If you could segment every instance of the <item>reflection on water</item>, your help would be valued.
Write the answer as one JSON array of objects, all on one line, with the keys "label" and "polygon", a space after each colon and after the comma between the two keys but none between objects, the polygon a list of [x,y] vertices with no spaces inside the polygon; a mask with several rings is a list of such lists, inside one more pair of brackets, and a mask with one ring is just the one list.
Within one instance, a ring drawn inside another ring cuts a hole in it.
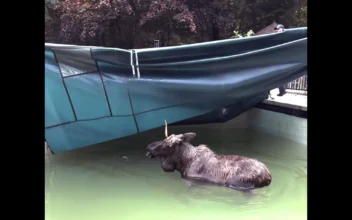
[{"label": "reflection on water", "polygon": [[181,179],[178,172],[166,173],[161,170],[160,163],[157,159],[152,160],[145,157],[145,149],[147,144],[153,141],[162,139],[164,134],[162,128],[118,140],[57,155],[46,155],[45,164],[45,216],[47,220],[115,220],[158,219],[179,220],[200,220],[215,219],[220,220],[235,219],[293,219],[297,220],[306,219],[307,203],[307,149],[305,145],[301,145],[294,142],[254,131],[239,129],[217,129],[201,128],[193,129],[169,127],[169,133],[197,132],[197,136],[192,141],[193,145],[202,144],[207,144],[216,152],[222,154],[234,154],[257,158],[267,165],[272,174],[272,183],[269,187],[255,190],[250,194],[236,191],[223,187],[202,185],[190,186],[188,182]]}]

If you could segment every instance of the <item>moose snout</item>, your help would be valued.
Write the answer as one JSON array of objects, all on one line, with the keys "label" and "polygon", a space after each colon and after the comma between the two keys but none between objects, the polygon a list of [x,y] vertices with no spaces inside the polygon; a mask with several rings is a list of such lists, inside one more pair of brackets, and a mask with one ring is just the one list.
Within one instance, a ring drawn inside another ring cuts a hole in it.
[{"label": "moose snout", "polygon": [[153,144],[149,144],[146,149],[146,150],[150,152],[154,151],[157,147],[157,145]]},{"label": "moose snout", "polygon": [[146,151],[153,151],[157,148],[161,146],[162,146],[163,142],[164,141],[156,141],[158,142],[154,142],[148,145],[146,149],[148,150]]},{"label": "moose snout", "polygon": [[147,150],[146,157],[152,158],[156,156],[155,154],[155,150],[162,145],[163,141],[157,141],[159,142],[154,142],[148,145],[146,149]]}]

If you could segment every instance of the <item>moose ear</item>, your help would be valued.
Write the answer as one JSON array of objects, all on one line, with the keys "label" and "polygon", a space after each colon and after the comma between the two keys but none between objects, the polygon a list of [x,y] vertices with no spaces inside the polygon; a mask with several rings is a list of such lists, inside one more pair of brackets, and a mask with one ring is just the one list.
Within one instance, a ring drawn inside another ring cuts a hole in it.
[{"label": "moose ear", "polygon": [[190,132],[188,133],[184,133],[183,136],[183,141],[186,142],[190,142],[196,135],[196,133]]}]

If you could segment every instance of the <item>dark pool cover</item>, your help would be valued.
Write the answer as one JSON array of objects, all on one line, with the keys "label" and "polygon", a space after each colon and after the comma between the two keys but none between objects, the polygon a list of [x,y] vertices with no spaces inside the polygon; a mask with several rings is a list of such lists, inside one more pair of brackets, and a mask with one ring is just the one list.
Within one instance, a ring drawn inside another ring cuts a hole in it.
[{"label": "dark pool cover", "polygon": [[[164,120],[173,123],[219,111],[221,116],[225,115],[234,116],[263,100],[263,94],[301,76],[306,73],[307,63],[307,28],[295,28],[279,33],[173,47],[131,50],[97,47],[53,44],[45,43],[45,138],[55,153],[70,150],[145,131],[163,125]],[[197,118],[198,122],[204,120]]]}]

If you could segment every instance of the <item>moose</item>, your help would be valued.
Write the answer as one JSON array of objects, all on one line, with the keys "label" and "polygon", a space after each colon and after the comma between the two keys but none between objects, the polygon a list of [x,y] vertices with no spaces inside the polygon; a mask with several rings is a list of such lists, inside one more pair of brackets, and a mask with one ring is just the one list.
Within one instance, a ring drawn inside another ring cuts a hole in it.
[{"label": "moose", "polygon": [[165,119],[165,139],[160,141],[153,142],[147,146],[147,150],[146,157],[151,158],[159,157],[161,164],[161,166],[164,172],[171,172],[178,171],[181,175],[182,178],[193,182],[197,182],[213,184],[228,187],[235,190],[244,191],[249,191],[258,188],[269,186],[271,182],[272,178],[271,174],[266,166],[258,160],[242,156],[232,155],[218,155],[207,146],[202,144],[196,147],[189,142],[196,136],[196,133],[191,132],[177,135],[173,134],[169,136],[168,135],[167,123]]}]

